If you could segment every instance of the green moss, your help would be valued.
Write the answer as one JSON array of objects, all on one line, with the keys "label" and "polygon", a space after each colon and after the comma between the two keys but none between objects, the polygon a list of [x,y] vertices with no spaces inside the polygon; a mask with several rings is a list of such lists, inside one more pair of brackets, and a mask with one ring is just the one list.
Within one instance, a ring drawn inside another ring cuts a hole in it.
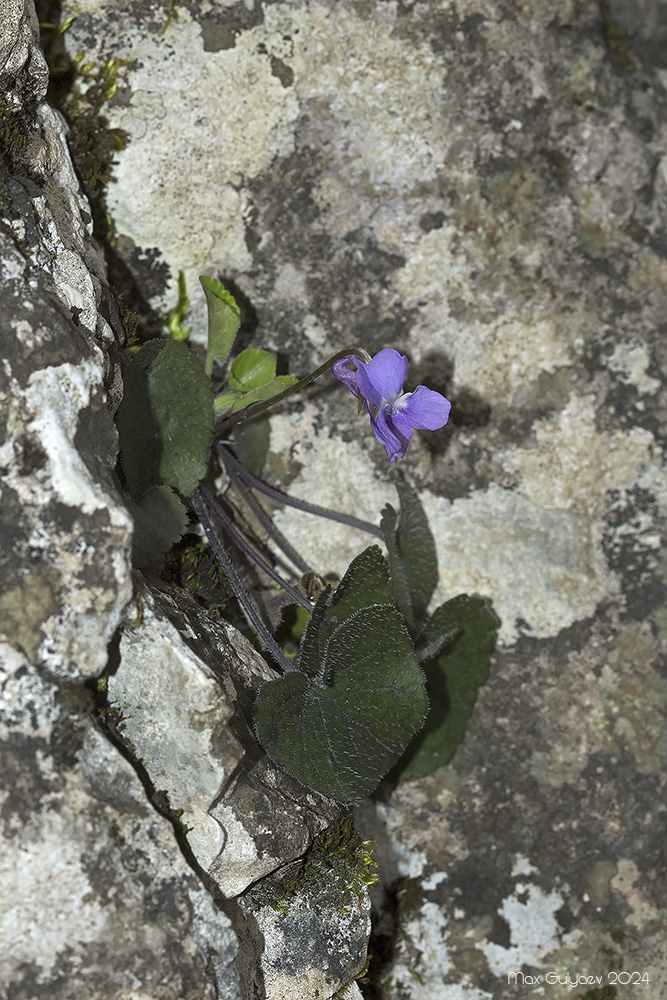
[{"label": "green moss", "polygon": [[617,996],[617,990],[616,986],[610,985],[605,986],[588,991],[586,993],[579,996],[579,1000],[614,1000]]},{"label": "green moss", "polygon": [[547,149],[546,156],[553,170],[553,172],[560,187],[564,188],[567,186],[569,178],[569,165],[568,158],[560,150],[554,149]]},{"label": "green moss", "polygon": [[219,619],[229,602],[233,597],[233,592],[220,566],[207,545],[192,536],[187,537],[167,554],[162,577],[166,582],[175,584],[189,592],[200,606],[204,607],[212,619]]},{"label": "green moss", "polygon": [[115,94],[122,69],[127,64],[127,60],[108,59],[101,67],[85,61],[80,54],[74,61],[75,75],[70,89],[61,102],[59,109],[65,116],[70,126],[69,144],[74,164],[92,208],[94,224],[98,233],[113,241],[115,234],[113,224],[106,209],[106,187],[110,181],[116,154],[125,147],[128,136],[123,130],[111,128],[102,110]]},{"label": "green moss", "polygon": [[376,866],[372,856],[371,842],[361,840],[350,816],[343,814],[315,839],[308,851],[302,858],[285,866],[277,873],[264,879],[260,885],[250,891],[249,897],[256,903],[263,906],[267,905],[278,912],[287,913],[290,899],[300,893],[312,897],[325,888],[332,890],[337,882],[340,887],[340,911],[346,913],[354,898],[361,898],[368,887],[377,881],[379,875],[373,870]]},{"label": "green moss", "polygon": [[608,3],[604,0],[600,0],[599,5],[603,36],[612,62],[616,70],[622,73],[631,73],[635,71],[636,64],[631,52],[628,35],[613,17]]}]

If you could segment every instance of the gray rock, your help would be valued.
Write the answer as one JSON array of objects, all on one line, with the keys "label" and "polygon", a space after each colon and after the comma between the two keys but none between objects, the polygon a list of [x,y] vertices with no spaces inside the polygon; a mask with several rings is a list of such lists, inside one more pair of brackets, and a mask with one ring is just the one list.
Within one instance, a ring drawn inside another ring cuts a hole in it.
[{"label": "gray rock", "polygon": [[188,847],[204,873],[208,874],[225,897],[235,897],[253,882],[304,853],[314,836],[326,827],[340,811],[336,804],[303,788],[288,775],[273,767],[259,748],[251,728],[253,699],[262,682],[277,676],[250,645],[230,624],[211,621],[192,604],[186,615],[182,609],[185,595],[177,595],[181,608],[166,595],[143,590],[141,620],[121,632],[118,667],[108,680],[108,699],[116,727],[157,792],[166,793],[170,807],[179,813]]},{"label": "gray rock", "polygon": [[[388,1000],[485,1000],[506,997],[510,973],[600,976],[604,988],[615,970],[646,972],[652,997],[667,989],[664,935],[664,838],[659,804],[665,793],[665,573],[659,554],[665,515],[665,351],[661,330],[667,314],[664,212],[667,203],[662,4],[523,4],[339,2],[211,5],[203,0],[176,7],[176,21],[151,5],[124,0],[82,0],[65,44],[99,63],[112,56],[132,59],[111,110],[112,122],[130,133],[109,197],[121,254],[136,290],[156,308],[172,304],[163,275],[185,269],[192,300],[193,336],[204,336],[204,305],[195,288],[200,270],[232,280],[253,306],[258,323],[256,346],[281,348],[298,374],[351,342],[409,352],[412,379],[445,391],[455,403],[450,427],[432,436],[416,434],[402,467],[422,492],[440,551],[440,598],[468,588],[492,597],[503,618],[502,642],[490,682],[481,694],[463,745],[451,766],[360,810],[357,822],[377,841],[383,881],[375,898],[378,920],[371,980]],[[376,520],[384,502],[395,500],[381,450],[340,388],[273,419],[269,474],[299,495]],[[309,517],[288,511],[279,520],[318,571],[341,571],[366,540],[344,527],[318,531]],[[32,634],[16,610],[7,617],[16,643],[38,654],[48,615],[55,553],[19,595],[38,625]],[[244,982],[261,994],[280,973],[237,902],[230,907],[239,938]],[[35,237],[40,194],[19,182],[10,185],[14,233],[57,257],[59,245],[48,225]],[[74,262],[62,258],[63,292],[92,321],[92,298]],[[29,49],[29,23],[11,3],[7,23],[14,54]],[[280,918],[268,910],[257,918],[273,942],[280,943]],[[65,250],[70,248],[52,197],[50,210]],[[551,983],[544,994],[557,1000],[572,991]],[[22,572],[35,552],[26,542]],[[26,444],[23,468],[35,462]],[[209,669],[217,657],[198,652]]]},{"label": "gray rock", "polygon": [[0,864],[0,914],[2,995],[18,1000],[47,996],[62,1000],[81,995],[100,1000],[141,995],[162,1000],[238,999],[239,991],[235,962],[238,942],[229,922],[183,857],[170,822],[154,811],[134,770],[100,732],[91,717],[91,696],[82,686],[64,687],[47,681],[22,654],[2,644],[0,751],[3,779],[0,811],[3,845]]},{"label": "gray rock", "polygon": [[367,846],[351,828],[349,819],[340,819],[316,840],[303,860],[286,866],[239,898],[230,911],[241,945],[238,966],[244,991],[249,996],[261,995],[268,1000],[298,1000],[305,995],[315,1000],[328,1000],[347,986],[351,997],[355,996],[353,980],[365,968],[367,938],[370,928],[370,903],[367,887],[369,876]]}]

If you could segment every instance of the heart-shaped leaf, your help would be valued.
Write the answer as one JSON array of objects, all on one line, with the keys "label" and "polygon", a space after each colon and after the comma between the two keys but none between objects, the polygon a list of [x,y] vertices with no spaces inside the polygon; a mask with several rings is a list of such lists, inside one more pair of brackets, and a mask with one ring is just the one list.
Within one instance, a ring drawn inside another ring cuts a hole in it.
[{"label": "heart-shaped leaf", "polygon": [[[420,637],[417,649],[426,674],[430,710],[425,726],[408,749],[397,770],[402,779],[420,777],[449,762],[465,734],[466,725],[474,707],[479,687],[487,681],[490,658],[494,649],[499,621],[488,601],[479,597],[462,594],[438,607],[431,617]],[[422,657],[430,650],[440,650],[427,663]]]},{"label": "heart-shaped leaf", "polygon": [[206,472],[209,458],[213,425],[213,406],[210,382],[199,359],[183,342],[172,340],[157,340],[147,343],[135,356],[124,374],[124,394],[117,416],[121,461],[130,493],[136,498],[155,485],[167,485],[184,495],[190,495]]},{"label": "heart-shaped leaf", "polygon": [[417,495],[401,478],[396,484],[399,495],[400,509],[398,515],[390,504],[383,509],[381,524],[387,547],[391,577],[396,603],[414,634],[419,631],[438,580],[437,558],[434,541],[425,513]]},{"label": "heart-shaped leaf", "polygon": [[[270,757],[305,785],[345,804],[357,803],[370,794],[399,757],[412,735],[421,727],[427,708],[423,674],[418,666],[402,618],[391,604],[362,608],[331,630],[316,677],[295,671],[262,686],[255,707],[257,738]],[[322,594],[322,612],[327,598]]]}]

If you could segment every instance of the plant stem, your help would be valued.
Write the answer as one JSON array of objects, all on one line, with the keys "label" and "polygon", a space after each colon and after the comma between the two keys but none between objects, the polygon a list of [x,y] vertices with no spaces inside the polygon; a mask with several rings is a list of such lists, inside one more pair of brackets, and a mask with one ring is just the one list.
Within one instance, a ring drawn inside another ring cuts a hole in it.
[{"label": "plant stem", "polygon": [[230,583],[241,608],[248,622],[255,630],[262,643],[284,672],[290,672],[298,669],[285,656],[266,626],[257,607],[248,593],[231,560],[216,534],[198,488],[191,496],[192,503],[206,534],[212,550],[219,562]]},{"label": "plant stem", "polygon": [[222,524],[224,529],[236,545],[247,555],[257,563],[261,570],[277,583],[299,604],[312,613],[312,605],[304,595],[299,592],[280,576],[278,572],[260,555],[240,532],[231,518],[206,487],[202,486],[201,491],[206,501],[213,510]]},{"label": "plant stem", "polygon": [[233,483],[267,534],[299,571],[303,574],[312,572],[312,568],[299,554],[279,530],[254,496],[246,486],[235,468],[237,464],[233,457],[221,443],[218,443],[218,452]]},{"label": "plant stem", "polygon": [[[224,461],[228,462],[235,473],[250,485],[278,502],[315,515],[340,522],[383,539],[384,535],[380,528],[366,521],[294,498],[265,483],[247,470],[226,450],[222,444],[218,443],[217,449]],[[222,455],[224,449],[225,455]]]},{"label": "plant stem", "polygon": [[219,425],[220,430],[225,431],[239,423],[262,412],[270,407],[304,388],[330,369],[333,363],[342,358],[356,355],[367,364],[371,360],[370,356],[363,348],[353,347],[338,352],[312,372],[268,399],[255,402],[227,417],[222,419]]}]

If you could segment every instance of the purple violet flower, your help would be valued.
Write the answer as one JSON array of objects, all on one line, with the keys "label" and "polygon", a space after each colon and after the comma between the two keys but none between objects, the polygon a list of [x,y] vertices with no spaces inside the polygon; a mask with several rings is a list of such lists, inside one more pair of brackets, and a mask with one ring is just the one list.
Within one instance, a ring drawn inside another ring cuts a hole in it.
[{"label": "purple violet flower", "polygon": [[[389,462],[404,456],[414,429],[438,430],[447,423],[451,408],[450,402],[441,394],[421,385],[411,393],[402,392],[409,360],[394,349],[383,349],[367,363],[353,356],[336,361],[332,367],[332,374],[348,388],[366,406],[371,418],[371,424],[375,437],[385,449]],[[350,364],[354,365],[356,370],[349,368]]]}]

